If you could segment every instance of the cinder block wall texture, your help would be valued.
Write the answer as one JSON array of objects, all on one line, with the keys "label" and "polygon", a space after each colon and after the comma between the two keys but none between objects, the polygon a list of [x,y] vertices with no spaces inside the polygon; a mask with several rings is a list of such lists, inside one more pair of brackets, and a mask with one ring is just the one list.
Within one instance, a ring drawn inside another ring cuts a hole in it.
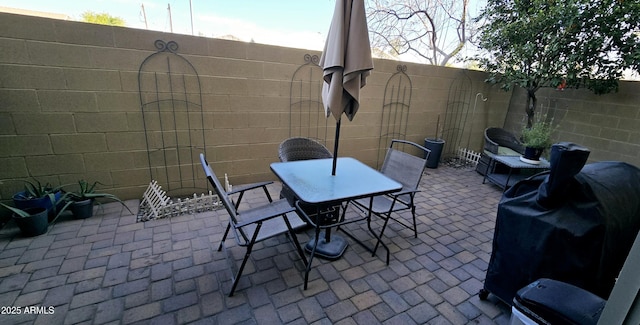
[{"label": "cinder block wall texture", "polygon": [[[586,147],[591,151],[588,162],[605,161],[623,161],[640,167],[640,82],[621,82],[618,92],[602,95],[596,95],[586,89],[566,89],[562,91],[550,88],[541,89],[537,93],[538,104],[536,111],[540,115],[545,114],[549,117],[553,117],[553,121],[557,128],[553,135],[554,142],[569,141]],[[513,93],[506,121],[505,128],[517,133],[524,127],[525,118],[526,92],[522,89],[516,89]]]},{"label": "cinder block wall texture", "polygon": [[[232,184],[275,179],[268,166],[276,161],[278,144],[288,136],[290,85],[295,70],[304,63],[305,54],[320,56],[319,52],[248,43],[0,13],[0,166],[0,200],[7,200],[24,185],[20,181],[33,178],[54,184],[72,183],[81,178],[103,182],[102,188],[125,199],[140,198],[151,179],[138,85],[138,70],[144,59],[156,51],[155,40],[174,41],[179,44],[178,52],[193,64],[200,77],[207,156],[219,176],[227,174]],[[377,163],[381,116],[386,82],[401,63],[413,83],[406,138],[420,143],[436,134],[438,119],[442,129],[447,109],[457,97],[451,85],[462,78],[469,80],[467,105],[475,106],[474,116],[467,121],[461,144],[477,151],[481,150],[485,127],[504,125],[509,106],[517,102],[510,93],[484,83],[486,75],[480,72],[376,59],[374,70],[361,94],[361,108],[353,121],[342,120],[339,155],[355,157],[374,167]],[[573,126],[567,140],[589,140],[599,144],[591,157],[621,159],[638,164],[638,132],[638,102],[638,85],[624,84],[621,92],[601,102],[602,97],[575,95],[576,107],[567,110],[563,123]],[[335,121],[330,117],[327,146],[332,147]],[[608,123],[599,134],[589,134],[600,123]],[[587,120],[581,113],[582,108],[592,115]],[[477,99],[479,93],[488,98],[486,102]],[[629,127],[623,135],[617,128]],[[205,179],[197,165],[198,178]],[[620,118],[610,115],[625,112]]]}]

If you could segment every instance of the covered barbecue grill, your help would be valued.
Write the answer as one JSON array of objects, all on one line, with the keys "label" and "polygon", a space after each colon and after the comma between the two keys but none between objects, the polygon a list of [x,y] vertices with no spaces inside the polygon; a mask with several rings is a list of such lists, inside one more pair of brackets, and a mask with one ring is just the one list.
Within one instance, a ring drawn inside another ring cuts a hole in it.
[{"label": "covered barbecue grill", "polygon": [[610,293],[616,278],[626,258],[640,227],[640,169],[624,162],[600,162],[584,165],[589,154],[588,149],[568,142],[553,145],[550,159],[551,167],[550,171],[533,176],[516,184],[505,192],[498,207],[492,253],[480,298],[485,300],[490,292],[509,305],[519,289],[540,278],[549,278],[573,284],[606,299]]}]

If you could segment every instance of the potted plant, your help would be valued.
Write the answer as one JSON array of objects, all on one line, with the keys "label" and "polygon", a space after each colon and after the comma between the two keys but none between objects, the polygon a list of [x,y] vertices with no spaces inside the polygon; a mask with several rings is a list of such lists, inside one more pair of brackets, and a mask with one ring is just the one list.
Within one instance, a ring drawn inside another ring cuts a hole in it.
[{"label": "potted plant", "polygon": [[108,199],[119,202],[133,214],[129,208],[116,196],[112,194],[96,192],[96,186],[101,183],[96,181],[92,183],[90,183],[85,180],[79,180],[77,184],[77,191],[65,191],[61,199],[64,203],[63,207],[60,210],[59,214],[63,212],[68,208],[69,208],[76,219],[83,219],[91,217],[93,214],[93,206],[97,199],[102,199],[100,198]]},{"label": "potted plant", "polygon": [[47,209],[49,221],[51,221],[56,215],[56,210],[60,207],[55,204],[62,198],[61,186],[54,187],[49,183],[42,184],[39,180],[27,181],[25,179],[25,186],[23,191],[16,193],[13,197],[13,201],[16,208],[23,210],[30,208],[41,207]]},{"label": "potted plant", "polygon": [[536,164],[540,163],[539,159],[543,151],[551,146],[551,135],[554,129],[553,124],[553,119],[547,119],[547,115],[542,115],[533,122],[530,128],[525,127],[522,131],[522,141],[525,151],[521,159],[523,161],[529,163]]},{"label": "potted plant", "polygon": [[31,237],[41,235],[47,232],[49,223],[48,216],[48,209],[43,207],[31,207],[23,209],[10,206],[0,202],[0,205],[13,212],[13,219],[16,223],[24,236]]}]

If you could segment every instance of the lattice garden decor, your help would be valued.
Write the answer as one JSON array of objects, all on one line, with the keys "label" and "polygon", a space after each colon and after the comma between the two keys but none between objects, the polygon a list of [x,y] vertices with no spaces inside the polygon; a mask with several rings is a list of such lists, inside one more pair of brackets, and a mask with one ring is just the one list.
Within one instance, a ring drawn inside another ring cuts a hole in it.
[{"label": "lattice garden decor", "polygon": [[457,155],[455,156],[449,157],[444,160],[444,163],[451,167],[456,168],[461,168],[472,167],[477,166],[481,158],[481,154],[469,149],[465,148],[459,147],[457,151]]},{"label": "lattice garden decor", "polygon": [[222,207],[219,200],[218,196],[209,191],[207,195],[203,193],[199,196],[194,193],[192,198],[180,198],[174,199],[170,198],[158,183],[154,180],[152,180],[143,195],[136,221],[140,222],[157,219],[177,216],[185,214],[193,214],[217,209]]},{"label": "lattice garden decor", "polygon": [[465,148],[458,148],[458,158],[463,162],[470,165],[475,166],[477,165],[480,159],[480,153],[478,153],[472,150]]}]

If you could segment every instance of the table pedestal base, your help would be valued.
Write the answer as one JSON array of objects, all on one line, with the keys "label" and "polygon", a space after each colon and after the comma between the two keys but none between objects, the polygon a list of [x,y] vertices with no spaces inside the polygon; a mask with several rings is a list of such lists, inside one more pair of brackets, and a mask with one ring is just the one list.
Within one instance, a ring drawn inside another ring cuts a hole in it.
[{"label": "table pedestal base", "polygon": [[[325,237],[325,233],[321,232],[319,238],[319,240],[317,245],[316,250],[314,255],[325,259],[334,260],[338,259],[342,256],[345,251],[348,244],[345,238],[336,234],[332,234],[329,242]],[[305,245],[305,249],[308,253],[312,252],[315,241],[315,236]]]}]

